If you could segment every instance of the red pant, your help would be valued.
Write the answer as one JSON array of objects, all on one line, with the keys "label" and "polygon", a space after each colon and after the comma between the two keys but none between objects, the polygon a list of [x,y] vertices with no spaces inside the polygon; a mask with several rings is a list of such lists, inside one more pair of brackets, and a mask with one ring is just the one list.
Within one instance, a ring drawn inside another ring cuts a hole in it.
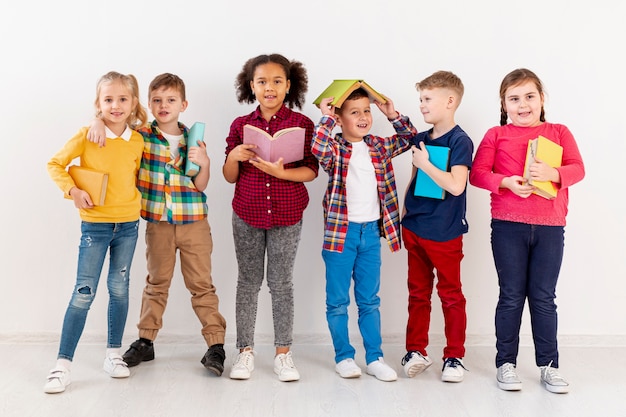
[{"label": "red pant", "polygon": [[460,265],[463,257],[462,246],[462,235],[457,238],[444,242],[439,242],[421,238],[404,227],[401,234],[408,253],[408,289],[409,293],[408,308],[408,318],[406,338],[406,351],[418,351],[425,356],[429,340],[428,335],[430,323],[431,301],[435,274],[433,270],[437,270],[437,292],[441,301],[444,319],[447,344],[443,351],[443,358],[463,358],[465,354],[466,310],[466,300],[462,292]]}]

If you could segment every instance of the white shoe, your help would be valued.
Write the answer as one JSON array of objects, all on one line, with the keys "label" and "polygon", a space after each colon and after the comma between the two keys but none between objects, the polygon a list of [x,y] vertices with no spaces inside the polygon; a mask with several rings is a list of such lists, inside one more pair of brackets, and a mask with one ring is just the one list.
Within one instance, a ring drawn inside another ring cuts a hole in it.
[{"label": "white shoe", "polygon": [[121,355],[117,354],[113,354],[106,357],[103,364],[103,370],[107,373],[113,378],[125,378],[130,376],[130,371],[127,364],[123,359]]},{"label": "white shoe", "polygon": [[359,378],[362,374],[361,368],[355,363],[354,359],[348,358],[337,363],[335,367],[335,371],[343,378]]},{"label": "white shoe", "polygon": [[560,374],[557,368],[552,368],[552,362],[546,366],[540,367],[541,371],[541,381],[549,392],[556,393],[565,393],[569,392],[569,384]]},{"label": "white shoe", "polygon": [[232,367],[229,375],[231,379],[235,379],[242,380],[249,379],[254,368],[254,351],[248,347],[241,351],[238,355]]},{"label": "white shoe", "polygon": [[57,366],[51,370],[47,378],[47,382],[44,386],[44,392],[49,394],[58,393],[64,392],[67,386],[69,386],[71,382],[70,375],[70,371],[62,366]]},{"label": "white shoe", "polygon": [[446,358],[443,365],[442,372],[442,381],[447,382],[462,382],[464,378],[464,370],[466,370],[461,358]]},{"label": "white shoe", "polygon": [[374,376],[379,380],[388,382],[397,380],[397,375],[395,371],[391,367],[385,363],[383,358],[381,356],[378,360],[374,361],[367,365],[367,373]]},{"label": "white shoe", "polygon": [[515,364],[509,363],[505,363],[497,368],[497,379],[498,387],[503,390],[508,391],[518,391],[522,389],[522,383],[518,376],[516,372],[516,368]]},{"label": "white shoe", "polygon": [[300,375],[295,365],[294,366],[291,350],[285,354],[282,353],[277,355],[274,360],[274,373],[278,375],[280,381],[287,382],[300,380]]},{"label": "white shoe", "polygon": [[431,359],[427,356],[423,356],[420,352],[416,351],[409,351],[403,358],[401,362],[405,373],[410,379],[426,370],[432,363]]}]

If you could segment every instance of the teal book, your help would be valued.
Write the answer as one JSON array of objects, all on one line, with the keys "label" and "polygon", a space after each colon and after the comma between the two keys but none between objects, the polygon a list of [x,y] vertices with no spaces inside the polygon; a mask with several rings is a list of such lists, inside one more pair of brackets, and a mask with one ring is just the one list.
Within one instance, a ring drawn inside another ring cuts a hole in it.
[{"label": "teal book", "polygon": [[[204,140],[205,123],[200,122],[195,122],[189,130],[188,134],[187,143],[187,148],[194,146],[198,146],[198,142]],[[186,159],[185,176],[194,177],[200,171],[200,167],[196,164]]]},{"label": "teal book", "polygon": [[[416,175],[416,181],[414,195],[418,197],[424,197],[442,200],[445,198],[445,190],[439,186],[424,172],[418,168]],[[426,148],[429,154],[429,159],[432,164],[443,171],[448,171],[449,167],[450,149],[451,148],[442,146],[426,145]]]}]

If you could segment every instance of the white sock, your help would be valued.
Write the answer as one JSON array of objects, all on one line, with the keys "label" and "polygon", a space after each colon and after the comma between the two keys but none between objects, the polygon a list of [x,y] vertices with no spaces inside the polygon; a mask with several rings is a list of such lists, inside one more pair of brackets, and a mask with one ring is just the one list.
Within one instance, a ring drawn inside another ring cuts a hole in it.
[{"label": "white sock", "polygon": [[120,348],[107,348],[106,351],[106,355],[107,357],[116,356],[121,356],[120,353]]},{"label": "white sock", "polygon": [[56,367],[61,367],[66,369],[69,371],[71,367],[72,361],[71,361],[68,359],[63,359],[59,358],[56,363]]}]

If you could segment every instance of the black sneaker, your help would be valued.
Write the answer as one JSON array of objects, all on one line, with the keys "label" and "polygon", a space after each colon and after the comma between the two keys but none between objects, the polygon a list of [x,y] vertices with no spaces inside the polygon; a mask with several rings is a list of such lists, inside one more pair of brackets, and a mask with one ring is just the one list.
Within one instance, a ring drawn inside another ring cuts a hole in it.
[{"label": "black sneaker", "polygon": [[154,346],[146,343],[143,340],[139,339],[132,343],[129,349],[125,352],[123,356],[123,360],[127,363],[128,367],[133,367],[144,361],[150,361],[154,359]]},{"label": "black sneaker", "polygon": [[212,372],[217,376],[221,376],[224,370],[225,352],[223,348],[223,344],[213,344],[207,351],[201,360],[201,362],[205,368]]}]

